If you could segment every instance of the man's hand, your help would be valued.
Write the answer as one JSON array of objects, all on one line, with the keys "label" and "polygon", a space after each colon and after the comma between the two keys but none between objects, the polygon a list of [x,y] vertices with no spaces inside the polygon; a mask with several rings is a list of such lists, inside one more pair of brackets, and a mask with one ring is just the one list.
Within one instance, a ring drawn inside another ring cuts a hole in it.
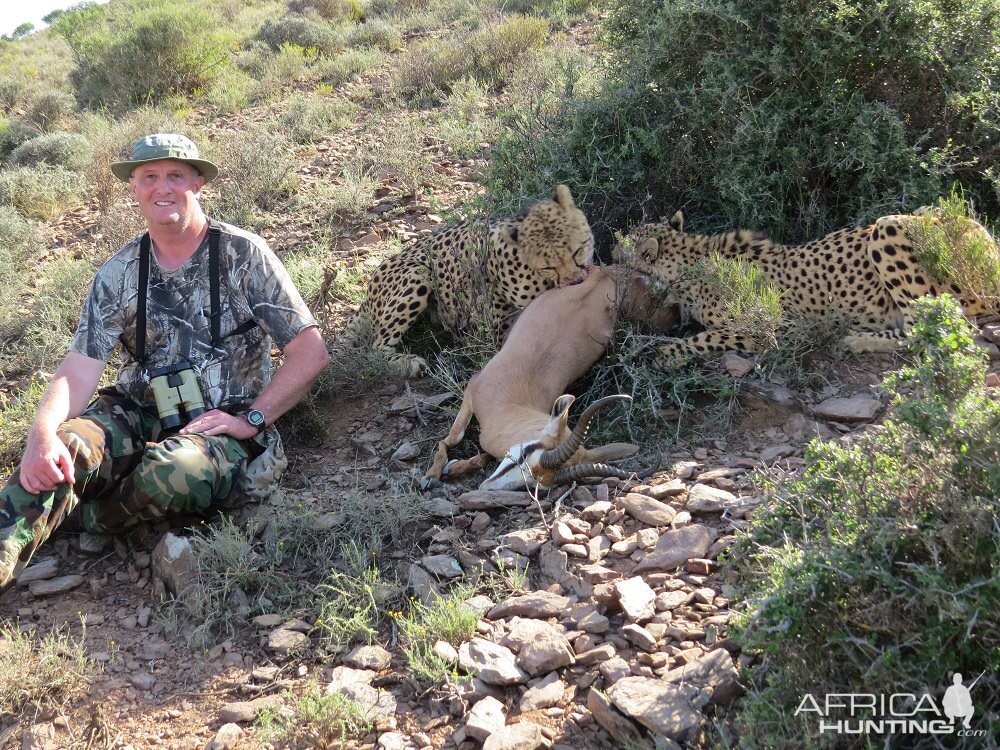
[{"label": "man's hand", "polygon": [[211,436],[228,435],[240,440],[252,439],[257,433],[257,428],[251,425],[244,417],[229,414],[223,411],[215,409],[206,412],[195,418],[179,431],[181,435],[197,433]]},{"label": "man's hand", "polygon": [[61,483],[75,483],[75,470],[71,456],[65,444],[54,434],[38,434],[28,442],[21,462],[19,480],[22,487],[31,494],[35,494],[54,489]]}]

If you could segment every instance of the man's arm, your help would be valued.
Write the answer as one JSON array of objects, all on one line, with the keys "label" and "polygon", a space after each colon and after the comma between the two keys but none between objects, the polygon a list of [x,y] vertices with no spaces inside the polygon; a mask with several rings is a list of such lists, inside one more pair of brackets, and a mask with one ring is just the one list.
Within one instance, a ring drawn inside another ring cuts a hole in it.
[{"label": "man's arm", "polygon": [[75,475],[72,459],[66,446],[57,436],[57,429],[61,423],[82,413],[96,390],[106,363],[70,351],[64,358],[57,369],[43,395],[27,437],[26,447],[21,461],[20,472],[20,483],[25,490],[33,494],[53,489],[62,482],[74,483]]},{"label": "man's arm", "polygon": [[[292,408],[304,397],[318,376],[328,364],[329,356],[318,327],[309,327],[299,332],[283,349],[284,361],[274,374],[271,380],[250,407],[261,411],[265,416],[266,424],[270,424]],[[240,416],[230,415],[219,410],[211,410],[197,417],[181,430],[181,434],[196,433],[215,435],[227,434],[238,439],[248,439],[256,435],[256,429]]]}]

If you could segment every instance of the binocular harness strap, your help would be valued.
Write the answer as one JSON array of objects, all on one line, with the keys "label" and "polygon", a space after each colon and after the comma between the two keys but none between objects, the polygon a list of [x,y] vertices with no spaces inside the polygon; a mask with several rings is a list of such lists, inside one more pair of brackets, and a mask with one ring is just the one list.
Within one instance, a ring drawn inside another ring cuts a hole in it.
[{"label": "binocular harness strap", "polygon": [[[220,269],[219,251],[222,228],[214,221],[209,222],[209,253],[210,319],[212,347],[217,349],[223,340],[233,335],[241,335],[258,325],[252,318],[245,322],[224,337],[221,336]],[[136,317],[136,346],[135,359],[145,368],[146,362],[146,328],[148,283],[151,248],[150,234],[146,231],[140,239],[139,262],[138,295]]]}]

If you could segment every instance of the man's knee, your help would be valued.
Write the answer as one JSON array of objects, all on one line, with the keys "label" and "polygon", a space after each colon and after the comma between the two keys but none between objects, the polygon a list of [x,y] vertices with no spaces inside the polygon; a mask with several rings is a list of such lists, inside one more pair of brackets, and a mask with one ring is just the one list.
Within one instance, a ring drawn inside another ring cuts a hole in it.
[{"label": "man's knee", "polygon": [[83,417],[77,417],[61,424],[57,430],[57,435],[66,446],[69,451],[77,472],[91,472],[101,465],[105,457],[106,445],[106,435],[101,425],[93,420]]},{"label": "man's knee", "polygon": [[247,454],[237,440],[224,437],[216,438],[196,435],[170,437],[159,443],[147,446],[143,459],[133,477],[133,492],[158,506],[164,511],[189,512],[204,512],[212,503],[228,498],[240,473],[244,468]]}]

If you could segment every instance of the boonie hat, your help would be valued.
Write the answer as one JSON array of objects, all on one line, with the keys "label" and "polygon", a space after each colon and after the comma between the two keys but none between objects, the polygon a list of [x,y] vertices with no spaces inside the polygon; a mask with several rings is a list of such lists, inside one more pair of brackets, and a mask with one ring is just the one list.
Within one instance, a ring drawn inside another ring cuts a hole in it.
[{"label": "boonie hat", "polygon": [[198,170],[207,183],[213,180],[219,173],[219,167],[210,161],[201,159],[196,145],[188,138],[180,134],[166,133],[146,135],[133,146],[130,160],[114,162],[109,166],[115,176],[124,181],[128,181],[134,169],[141,164],[164,159],[175,159],[189,164]]}]

